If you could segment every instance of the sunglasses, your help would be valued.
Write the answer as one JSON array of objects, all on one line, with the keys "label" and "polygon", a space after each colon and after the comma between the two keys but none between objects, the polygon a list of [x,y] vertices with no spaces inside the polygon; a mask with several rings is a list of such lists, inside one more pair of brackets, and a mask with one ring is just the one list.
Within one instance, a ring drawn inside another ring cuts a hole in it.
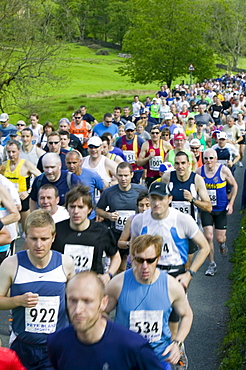
[{"label": "sunglasses", "polygon": [[107,121],[107,120],[104,122],[108,123],[112,123],[112,119],[111,121]]},{"label": "sunglasses", "polygon": [[87,146],[91,149],[98,148],[99,148],[99,146],[91,145],[91,144]]},{"label": "sunglasses", "polygon": [[211,160],[215,158],[216,157],[204,157],[204,160],[209,160],[210,159]]},{"label": "sunglasses", "polygon": [[21,124],[17,123],[17,126],[25,126],[25,124]]},{"label": "sunglasses", "polygon": [[134,257],[134,259],[137,263],[142,264],[143,264],[146,260],[147,264],[151,264],[155,262],[158,257],[157,256],[153,258],[149,258],[145,259],[140,257]]},{"label": "sunglasses", "polygon": [[161,132],[157,131],[159,132],[151,132],[152,135],[157,135]]},{"label": "sunglasses", "polygon": [[133,132],[135,131],[131,129],[127,129],[129,130],[126,130],[126,132]]},{"label": "sunglasses", "polygon": [[197,150],[201,147],[191,147],[192,150]]},{"label": "sunglasses", "polygon": [[52,142],[48,142],[48,144],[53,145],[53,144],[57,145],[57,144],[61,142],[59,141],[50,141]]},{"label": "sunglasses", "polygon": [[81,119],[83,117],[73,117],[76,119]]}]

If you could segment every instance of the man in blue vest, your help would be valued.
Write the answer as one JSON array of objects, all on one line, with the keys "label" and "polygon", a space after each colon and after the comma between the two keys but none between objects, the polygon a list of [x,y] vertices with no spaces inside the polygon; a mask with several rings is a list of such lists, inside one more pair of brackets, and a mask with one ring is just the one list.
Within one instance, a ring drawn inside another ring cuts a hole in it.
[{"label": "man in blue vest", "polygon": [[[135,239],[131,247],[131,259],[133,264],[133,268],[125,272],[118,275],[111,280],[106,288],[106,292],[109,297],[109,302],[105,312],[110,313],[116,306],[116,311],[115,322],[120,324],[138,333],[148,340],[155,353],[161,361],[164,369],[168,370],[171,369],[170,364],[177,364],[180,359],[180,348],[190,330],[192,319],[192,312],[182,287],[176,279],[157,268],[161,253],[163,241],[161,236],[141,235]],[[179,328],[174,339],[172,341],[168,321],[172,306],[175,307],[181,318]]]}]

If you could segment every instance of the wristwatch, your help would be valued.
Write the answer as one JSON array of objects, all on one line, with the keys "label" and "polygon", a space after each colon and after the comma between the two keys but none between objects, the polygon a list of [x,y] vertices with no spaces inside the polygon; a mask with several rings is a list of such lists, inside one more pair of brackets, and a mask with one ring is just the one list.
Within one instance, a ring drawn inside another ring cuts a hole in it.
[{"label": "wristwatch", "polygon": [[185,271],[188,271],[193,278],[195,274],[195,272],[193,270],[188,269]]},{"label": "wristwatch", "polygon": [[193,197],[191,203],[194,203],[196,200],[197,199]]},{"label": "wristwatch", "polygon": [[179,341],[175,339],[174,338],[173,343],[177,343],[180,349],[182,346],[183,342]]}]

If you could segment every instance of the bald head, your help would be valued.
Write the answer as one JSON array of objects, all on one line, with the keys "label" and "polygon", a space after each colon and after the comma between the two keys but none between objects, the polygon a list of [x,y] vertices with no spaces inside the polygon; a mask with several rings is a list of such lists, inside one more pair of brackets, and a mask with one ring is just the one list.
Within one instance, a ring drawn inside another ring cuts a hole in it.
[{"label": "bald head", "polygon": [[45,154],[42,160],[43,167],[44,173],[49,182],[54,182],[58,180],[60,178],[61,174],[61,160],[58,154],[54,153],[48,153],[46,154]]},{"label": "bald head", "polygon": [[60,165],[61,165],[61,160],[59,155],[55,153],[49,153],[45,154],[42,160],[43,167],[49,164]]},{"label": "bald head", "polygon": [[77,288],[80,287],[80,288],[84,285],[93,287],[93,293],[94,295],[99,297],[100,301],[105,295],[105,290],[104,285],[102,281],[95,272],[91,271],[84,271],[86,272],[81,272],[77,274],[68,282],[66,290],[67,296],[69,296],[75,290],[79,291],[81,289]]},{"label": "bald head", "polygon": [[217,158],[217,153],[214,149],[210,148],[208,149],[206,149],[203,154],[203,157],[210,157],[214,156],[212,157]]}]

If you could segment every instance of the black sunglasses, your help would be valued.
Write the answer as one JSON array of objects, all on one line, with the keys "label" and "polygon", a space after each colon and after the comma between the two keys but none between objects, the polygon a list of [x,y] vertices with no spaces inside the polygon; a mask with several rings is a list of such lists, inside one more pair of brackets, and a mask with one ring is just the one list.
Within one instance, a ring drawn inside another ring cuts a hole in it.
[{"label": "black sunglasses", "polygon": [[137,263],[142,264],[143,264],[146,260],[147,264],[151,264],[155,262],[158,257],[157,256],[153,258],[149,258],[145,259],[140,257],[134,257],[134,259]]},{"label": "black sunglasses", "polygon": [[47,143],[51,145],[53,144],[58,145],[56,144],[60,143],[60,141],[51,141]]}]

